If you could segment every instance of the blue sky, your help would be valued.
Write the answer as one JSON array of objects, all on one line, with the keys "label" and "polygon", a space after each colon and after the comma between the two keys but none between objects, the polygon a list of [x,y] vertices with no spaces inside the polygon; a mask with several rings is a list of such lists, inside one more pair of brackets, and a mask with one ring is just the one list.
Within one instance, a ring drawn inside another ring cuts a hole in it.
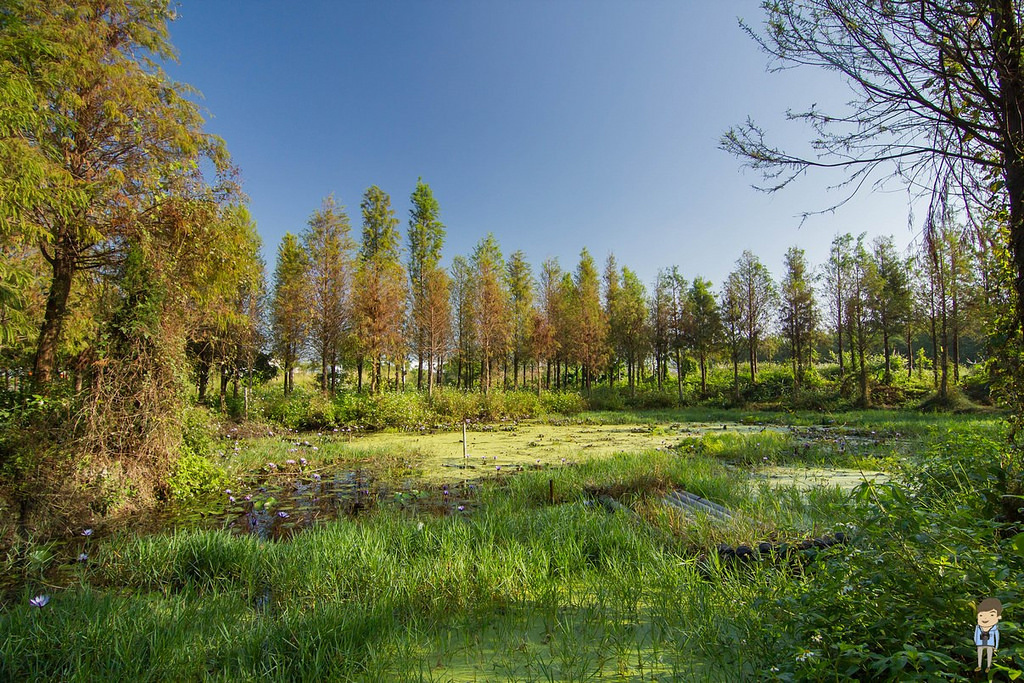
[{"label": "blue sky", "polygon": [[738,26],[738,16],[759,27],[763,14],[754,0],[701,1],[483,0],[272,2],[260,0],[182,0],[170,32],[181,59],[167,71],[202,91],[209,131],[224,138],[241,175],[271,273],[278,243],[285,231],[299,232],[329,192],[346,206],[358,238],[361,194],[374,183],[389,193],[405,230],[411,193],[419,176],[432,186],[446,225],[445,263],[458,254],[469,254],[486,232],[493,232],[506,255],[521,248],[535,269],[550,255],[572,270],[585,246],[601,264],[610,252],[650,284],[659,268],[677,265],[685,276],[708,276],[718,287],[744,249],[751,249],[779,277],[786,248],[801,245],[814,265],[821,262],[837,232],[892,234],[901,248],[916,236],[923,214],[910,226],[907,193],[894,181],[887,192],[865,192],[834,214],[812,217],[801,225],[801,212],[826,208],[843,197],[826,189],[836,178],[814,174],[778,194],[766,195],[750,188],[760,178],[716,146],[722,133],[751,115],[776,141],[803,150],[810,131],[784,119],[785,109],[844,102],[849,96],[841,80],[809,69],[768,74],[766,57]]}]

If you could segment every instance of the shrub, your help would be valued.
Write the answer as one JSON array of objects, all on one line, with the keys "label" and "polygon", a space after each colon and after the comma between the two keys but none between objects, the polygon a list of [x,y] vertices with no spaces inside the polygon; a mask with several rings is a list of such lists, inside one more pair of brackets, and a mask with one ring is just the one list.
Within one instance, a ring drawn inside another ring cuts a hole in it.
[{"label": "shrub", "polygon": [[265,416],[270,420],[290,429],[299,429],[308,411],[309,397],[303,390],[296,390],[286,396],[281,391],[276,391],[265,397],[263,407]]},{"label": "shrub", "polygon": [[511,419],[520,420],[535,417],[540,413],[541,405],[541,400],[535,393],[527,391],[519,391],[505,392],[503,395],[503,407],[502,416]]},{"label": "shrub", "polygon": [[172,497],[185,500],[218,490],[226,484],[228,479],[226,472],[209,460],[213,444],[212,431],[207,410],[196,407],[186,409],[182,416],[182,441],[178,458],[173,464],[168,482],[168,486]]},{"label": "shrub", "polygon": [[666,409],[676,407],[677,403],[677,395],[670,391],[658,390],[655,388],[646,388],[637,391],[635,395],[625,400],[626,404],[630,407],[643,410],[654,409]]},{"label": "shrub", "polygon": [[464,420],[477,417],[480,411],[478,393],[443,387],[435,390],[429,401],[430,409],[439,420],[447,422],[451,421],[460,422]]},{"label": "shrub", "polygon": [[578,414],[587,409],[587,404],[584,398],[579,394],[575,392],[544,392],[541,397],[540,404],[544,411],[548,413],[556,413],[568,416]]},{"label": "shrub", "polygon": [[341,422],[349,424],[361,424],[374,429],[394,428],[399,429],[408,429],[425,424],[428,420],[425,397],[417,392],[399,393],[365,394],[342,394],[338,416]]},{"label": "shrub", "polygon": [[334,402],[328,397],[319,392],[310,398],[304,415],[300,420],[300,428],[314,430],[334,427],[337,423],[337,411]]},{"label": "shrub", "polygon": [[601,410],[614,411],[623,410],[626,406],[626,402],[619,390],[611,387],[603,386],[593,390],[588,398],[588,403],[591,410]]}]

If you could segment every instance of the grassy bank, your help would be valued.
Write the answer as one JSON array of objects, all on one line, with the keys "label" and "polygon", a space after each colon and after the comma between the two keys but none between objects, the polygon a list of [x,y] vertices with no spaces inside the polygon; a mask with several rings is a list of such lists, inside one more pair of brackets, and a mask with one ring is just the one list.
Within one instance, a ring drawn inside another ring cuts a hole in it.
[{"label": "grassy bank", "polygon": [[[790,451],[792,434],[706,434],[679,440],[703,447],[649,450],[483,480],[471,506],[425,513],[382,504],[369,514],[314,526],[277,543],[230,530],[188,529],[156,534],[125,533],[75,541],[90,557],[80,564],[57,552],[49,567],[17,565],[24,582],[0,610],[0,678],[12,680],[258,680],[771,680],[965,678],[973,665],[971,600],[995,594],[1008,606],[998,664],[1019,666],[1015,613],[1024,566],[1012,531],[994,520],[999,506],[998,460],[1002,438],[996,422],[933,420],[929,429],[908,430],[908,437],[901,478],[891,484],[864,486],[852,496],[836,489],[774,489],[750,479],[746,467],[770,451],[780,459],[811,457]],[[790,544],[838,531],[848,534],[851,542],[743,563],[721,558],[715,548],[768,541]],[[734,513],[729,521],[680,514],[662,502],[662,493],[678,487],[721,503]],[[611,513],[596,501],[610,495],[627,509]],[[42,593],[53,597],[45,607],[33,607],[28,600]]]}]

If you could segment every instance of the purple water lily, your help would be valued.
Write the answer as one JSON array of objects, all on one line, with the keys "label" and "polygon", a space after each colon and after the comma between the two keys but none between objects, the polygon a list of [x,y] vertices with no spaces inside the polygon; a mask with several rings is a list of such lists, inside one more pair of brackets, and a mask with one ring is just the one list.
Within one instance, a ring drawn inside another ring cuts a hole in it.
[{"label": "purple water lily", "polygon": [[229,496],[229,502],[234,503],[236,502],[236,498],[233,496]]},{"label": "purple water lily", "polygon": [[318,473],[314,473],[312,476],[314,480],[319,481],[321,480],[321,475]]},{"label": "purple water lily", "polygon": [[93,529],[89,528],[85,528],[81,533],[82,536],[88,537],[92,535],[93,535]]},{"label": "purple water lily", "polygon": [[463,505],[458,505],[457,508],[457,510],[461,512],[465,510],[465,506]]},{"label": "purple water lily", "polygon": [[225,489],[224,493],[230,496],[232,494],[232,490],[230,489]]},{"label": "purple water lily", "polygon": [[77,559],[78,562],[83,563],[87,561],[88,559],[88,554],[84,552],[81,552]]},{"label": "purple water lily", "polygon": [[50,595],[41,594],[30,599],[29,604],[34,607],[41,608],[47,605],[50,600]]},{"label": "purple water lily", "polygon": [[308,461],[304,458],[300,458],[299,461],[300,464],[304,466],[306,465]]},{"label": "purple water lily", "polygon": [[279,518],[287,518],[290,516],[288,512],[283,511],[279,511],[277,514]]},{"label": "purple water lily", "polygon": [[297,464],[295,463],[297,462],[293,459],[289,459],[287,460],[286,461],[286,465],[290,465],[289,466]]}]

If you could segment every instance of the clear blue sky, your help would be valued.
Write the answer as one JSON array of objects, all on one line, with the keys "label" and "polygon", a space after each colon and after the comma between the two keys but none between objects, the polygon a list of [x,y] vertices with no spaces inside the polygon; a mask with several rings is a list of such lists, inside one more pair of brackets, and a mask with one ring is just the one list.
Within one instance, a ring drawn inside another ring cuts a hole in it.
[{"label": "clear blue sky", "polygon": [[286,230],[298,233],[329,192],[347,207],[358,239],[362,193],[374,183],[389,193],[405,231],[411,193],[419,176],[431,185],[446,225],[445,263],[457,254],[469,254],[486,232],[493,232],[506,255],[521,248],[536,270],[547,256],[557,257],[565,269],[573,269],[584,246],[602,265],[609,252],[650,284],[659,268],[677,265],[686,277],[701,275],[719,285],[744,249],[751,249],[779,277],[785,250],[795,244],[805,248],[813,265],[822,261],[836,232],[892,234],[901,248],[917,234],[923,215],[910,227],[907,194],[893,181],[889,192],[865,192],[833,215],[814,216],[800,227],[800,212],[825,208],[842,198],[824,189],[837,178],[813,175],[775,196],[751,189],[758,177],[716,146],[723,131],[750,115],[778,141],[806,149],[807,128],[783,120],[786,109],[848,99],[841,80],[809,69],[770,75],[765,56],[737,25],[738,16],[759,27],[763,14],[754,0],[590,1],[342,1],[182,0],[170,32],[181,59],[168,72],[203,92],[209,131],[222,136],[238,165],[271,273],[279,241]]}]

